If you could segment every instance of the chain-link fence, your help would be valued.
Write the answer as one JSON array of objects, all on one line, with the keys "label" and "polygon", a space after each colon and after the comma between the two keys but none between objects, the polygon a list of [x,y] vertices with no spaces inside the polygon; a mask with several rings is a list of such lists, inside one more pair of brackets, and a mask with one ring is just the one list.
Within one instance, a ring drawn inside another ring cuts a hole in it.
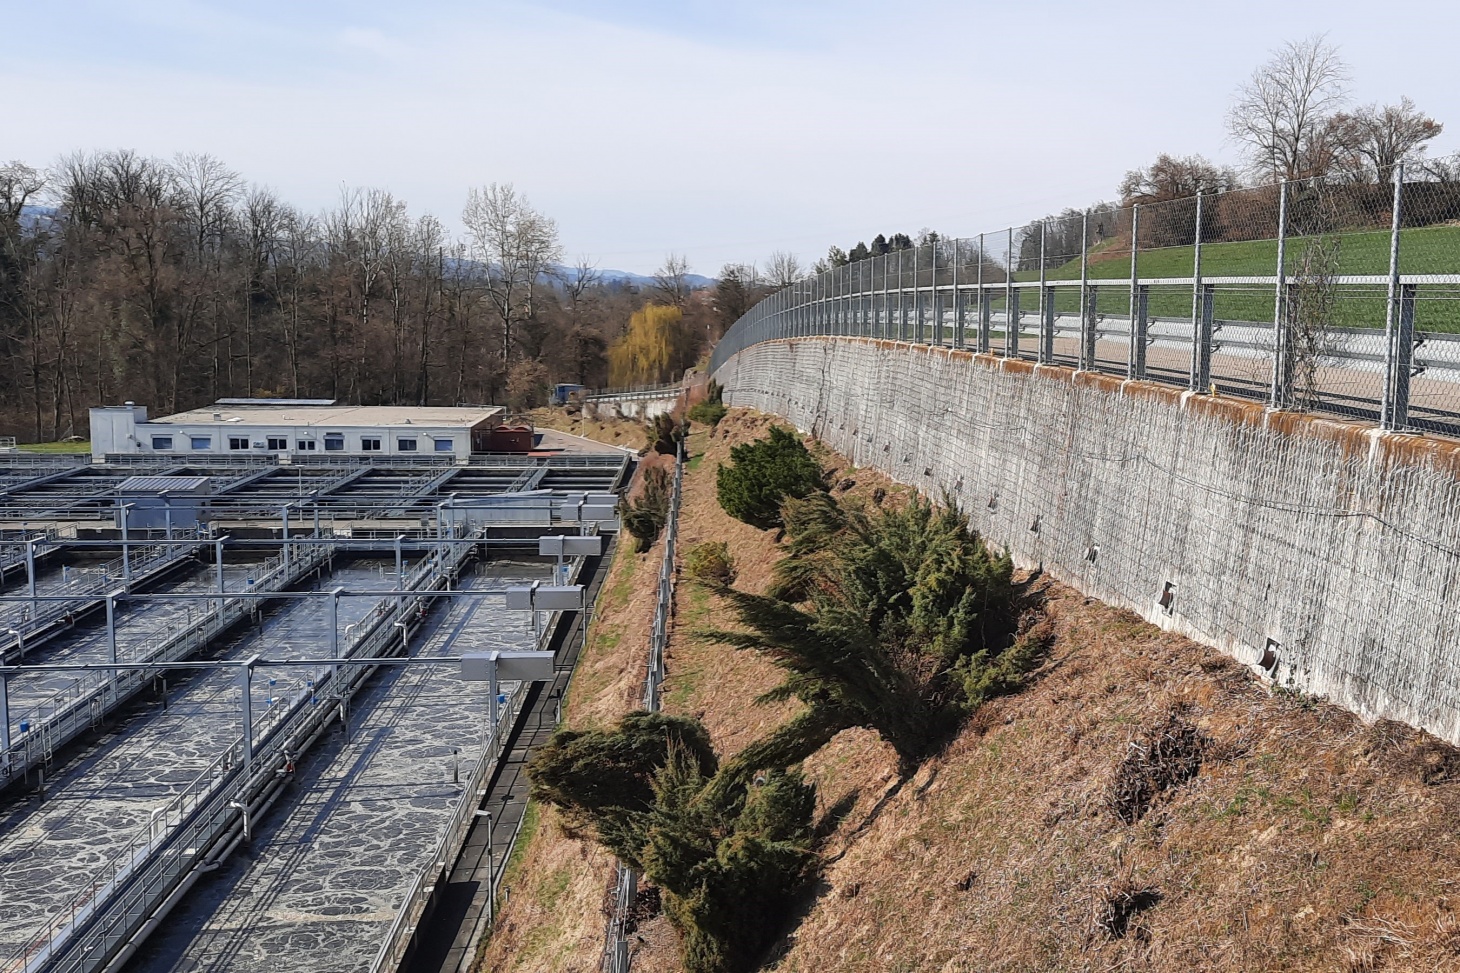
[{"label": "chain-link fence", "polygon": [[1460,173],[1434,167],[1414,174],[1399,166],[1387,171],[1354,172],[1210,194],[1104,205],[965,239],[928,235],[909,246],[828,270],[769,296],[739,320],[714,349],[712,369],[754,342],[812,335],[844,335],[932,344],[1167,383],[1201,392],[1247,397],[1278,408],[1334,413],[1400,429],[1460,433]]}]

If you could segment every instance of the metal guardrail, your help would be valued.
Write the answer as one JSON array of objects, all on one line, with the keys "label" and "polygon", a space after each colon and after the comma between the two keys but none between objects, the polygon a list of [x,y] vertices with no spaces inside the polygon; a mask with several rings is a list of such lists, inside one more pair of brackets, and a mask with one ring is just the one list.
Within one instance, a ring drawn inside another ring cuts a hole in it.
[{"label": "metal guardrail", "polygon": [[[104,969],[186,881],[221,862],[249,827],[252,815],[267,804],[292,770],[294,760],[308,749],[338,712],[343,720],[349,698],[372,674],[376,666],[356,665],[322,670],[304,690],[267,711],[255,726],[251,758],[241,733],[212,764],[156,815],[161,817],[139,831],[120,854],[98,870],[97,878],[19,951],[3,969],[4,973],[38,973],[42,970],[89,972]],[[429,592],[447,582],[472,550],[464,544],[448,570],[437,570],[444,559],[439,551],[424,557],[408,574],[403,588],[411,594],[385,597],[376,605],[372,622],[341,658],[376,657],[397,653],[420,622],[420,602],[431,600]]]},{"label": "metal guardrail", "polygon": [[[684,461],[682,441],[678,449],[665,529],[665,547],[658,580],[658,590],[650,638],[643,701],[644,708],[651,712],[659,710],[661,703],[660,688],[665,677],[664,658],[673,603],[678,518],[681,504]],[[613,912],[606,930],[604,951],[600,963],[601,973],[628,973],[630,965],[627,930],[629,916],[637,896],[637,874],[621,862],[616,862],[615,899]]]},{"label": "metal guardrail", "polygon": [[617,398],[631,396],[641,396],[672,393],[678,394],[682,389],[681,383],[669,383],[659,385],[643,384],[624,387],[597,389],[584,393],[584,399],[589,400],[604,398]]},{"label": "metal guardrail", "polygon": [[130,545],[132,549],[117,558],[104,562],[93,571],[61,587],[48,589],[46,595],[75,595],[75,601],[48,601],[40,604],[30,613],[25,615],[15,627],[19,634],[14,645],[0,652],[0,661],[9,661],[11,655],[20,651],[19,643],[33,634],[64,619],[97,608],[109,592],[179,563],[193,556],[199,535],[191,529],[175,531],[173,542]]},{"label": "metal guardrail", "polygon": [[[403,903],[370,969],[370,973],[390,973],[399,969],[408,951],[418,924],[428,905],[437,884],[447,876],[473,824],[475,813],[487,795],[489,781],[505,754],[504,745],[519,716],[525,687],[520,685],[511,693],[480,759],[469,776],[463,797],[453,810],[427,868],[420,873],[403,899]],[[563,611],[553,611],[539,633],[535,648],[546,652]],[[568,583],[578,583],[585,560],[582,556],[571,559]],[[515,832],[508,848],[497,863],[498,871],[505,869],[516,837]]]},{"label": "metal guardrail", "polygon": [[[1390,173],[1344,173],[1191,197],[1101,206],[965,239],[926,234],[919,242],[822,271],[769,295],[736,321],[711,353],[712,374],[754,343],[812,336],[856,337],[930,344],[1177,385],[1199,394],[1214,391],[1260,400],[1272,408],[1324,411],[1378,422],[1382,429],[1460,433],[1460,359],[1445,332],[1460,332],[1460,246],[1452,228],[1460,207],[1458,188],[1425,175],[1406,182],[1402,163]],[[1189,322],[1186,334],[1161,336],[1157,312]],[[1110,311],[1128,320],[1124,333],[1100,328]],[[1080,325],[1073,330],[1057,322],[1071,311]]]},{"label": "metal guardrail", "polygon": [[[115,672],[88,672],[18,716],[15,722],[21,728],[9,750],[0,755],[0,789],[50,760],[55,752],[97,725],[104,717],[144,688],[156,673],[138,669],[122,669]],[[211,608],[193,623],[163,639],[142,656],[117,661],[159,663],[178,661],[195,654],[259,605],[255,599],[228,599],[225,591],[222,605]],[[333,549],[322,545],[286,561],[281,554],[262,563],[260,576],[251,590],[255,592],[282,590],[325,563],[333,555]]]}]

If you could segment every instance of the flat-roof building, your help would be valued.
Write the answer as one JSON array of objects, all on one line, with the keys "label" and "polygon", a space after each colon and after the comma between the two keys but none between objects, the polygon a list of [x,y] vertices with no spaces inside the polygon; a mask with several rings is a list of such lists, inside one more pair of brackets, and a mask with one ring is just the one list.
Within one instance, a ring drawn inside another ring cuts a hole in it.
[{"label": "flat-roof building", "polygon": [[107,454],[252,455],[311,457],[329,454],[389,457],[451,456],[460,461],[491,448],[493,424],[505,410],[491,406],[468,407],[344,406],[325,400],[224,399],[211,406],[149,420],[146,407],[132,403],[90,409],[92,456],[102,460]]}]

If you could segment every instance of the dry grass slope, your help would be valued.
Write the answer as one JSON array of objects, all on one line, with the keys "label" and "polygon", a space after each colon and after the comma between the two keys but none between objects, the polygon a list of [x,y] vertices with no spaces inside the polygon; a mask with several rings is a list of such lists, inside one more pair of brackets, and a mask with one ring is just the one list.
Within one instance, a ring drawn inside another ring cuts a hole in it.
[{"label": "dry grass slope", "polygon": [[[1370,725],[1319,701],[1270,690],[1227,658],[1048,581],[1041,581],[1055,638],[1049,661],[1029,690],[986,705],[947,749],[899,785],[890,751],[866,731],[845,732],[808,762],[829,832],[823,877],[767,965],[783,973],[883,971],[1460,971],[1460,839],[1460,756],[1431,738],[1395,724]],[[589,970],[597,962],[607,864],[597,853],[561,836],[549,820],[535,838],[490,969]],[[665,708],[704,719],[721,751],[734,752],[786,717],[792,708],[753,706],[749,700],[777,681],[769,665],[757,657],[695,642],[686,633],[703,624],[723,624],[712,597],[688,584],[680,584]],[[696,432],[682,523],[682,551],[709,539],[728,541],[744,588],[762,590],[776,556],[775,535],[726,518],[714,501],[714,470],[733,444],[758,437],[772,420],[735,409],[713,434]],[[644,647],[636,632],[631,651],[591,653],[575,689],[572,719],[609,719],[624,696],[611,667],[624,665],[637,680]],[[634,969],[654,973],[678,969],[673,933],[660,917],[641,926]],[[907,493],[875,473],[843,467],[832,476],[838,490],[866,498],[883,489],[892,503]],[[628,599],[637,586],[615,573],[622,600],[616,623],[646,625],[652,606]]]}]

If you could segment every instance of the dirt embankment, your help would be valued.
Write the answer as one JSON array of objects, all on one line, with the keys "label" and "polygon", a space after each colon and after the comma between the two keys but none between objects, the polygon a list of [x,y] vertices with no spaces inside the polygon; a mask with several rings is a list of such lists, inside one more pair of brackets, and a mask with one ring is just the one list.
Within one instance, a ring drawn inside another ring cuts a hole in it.
[{"label": "dirt embankment", "polygon": [[639,450],[646,448],[648,444],[647,428],[644,424],[629,420],[614,418],[601,419],[588,417],[580,411],[571,413],[559,408],[540,408],[529,411],[528,415],[535,427],[558,430],[616,446],[624,446]]},{"label": "dirt embankment", "polygon": [[[1235,662],[1049,581],[1038,581],[1056,636],[1049,662],[1025,692],[986,704],[952,743],[908,781],[898,782],[889,750],[866,731],[845,732],[808,762],[830,834],[822,877],[766,968],[782,971],[1192,971],[1460,971],[1460,759],[1452,748],[1394,723],[1371,726],[1318,700],[1271,690]],[[749,701],[778,680],[768,664],[754,656],[692,641],[687,630],[724,621],[710,597],[687,584],[680,586],[665,708],[703,718],[722,751],[731,754],[788,716],[793,706],[759,707]],[[533,907],[503,933],[498,969],[588,970],[597,962],[602,923],[598,897],[560,893],[543,905],[527,900],[560,884],[602,891],[609,873],[603,857],[557,835],[551,842],[558,879],[535,876],[531,858],[509,909]],[[729,541],[744,588],[760,590],[777,555],[774,531],[759,531],[725,517],[714,500],[714,469],[734,443],[757,437],[771,420],[735,410],[712,436],[696,434],[681,527],[683,552],[708,539]],[[673,933],[659,917],[641,925],[634,968],[650,973],[678,968]],[[569,909],[592,913],[575,919],[595,934],[518,956],[533,921],[560,929]],[[842,467],[833,477],[838,490],[867,497],[878,488],[900,496],[882,477]],[[642,638],[619,661],[642,666]],[[591,676],[579,680],[574,693],[593,693]],[[640,609],[645,629],[652,606],[645,600]]]},{"label": "dirt embankment", "polygon": [[[596,971],[605,930],[604,896],[612,881],[612,858],[590,841],[582,841],[564,833],[556,810],[534,806],[527,820],[532,829],[521,837],[504,883],[508,892],[495,935],[486,946],[476,968],[485,971]],[[654,579],[663,554],[661,544],[644,554],[633,554],[633,539],[624,535],[596,605],[587,648],[582,655],[565,703],[564,724],[576,728],[603,726],[640,706],[648,635],[654,608]],[[643,427],[620,420],[589,425],[601,441],[643,446]],[[534,416],[536,424],[578,433],[560,410],[539,410],[556,416],[557,426]]]}]

